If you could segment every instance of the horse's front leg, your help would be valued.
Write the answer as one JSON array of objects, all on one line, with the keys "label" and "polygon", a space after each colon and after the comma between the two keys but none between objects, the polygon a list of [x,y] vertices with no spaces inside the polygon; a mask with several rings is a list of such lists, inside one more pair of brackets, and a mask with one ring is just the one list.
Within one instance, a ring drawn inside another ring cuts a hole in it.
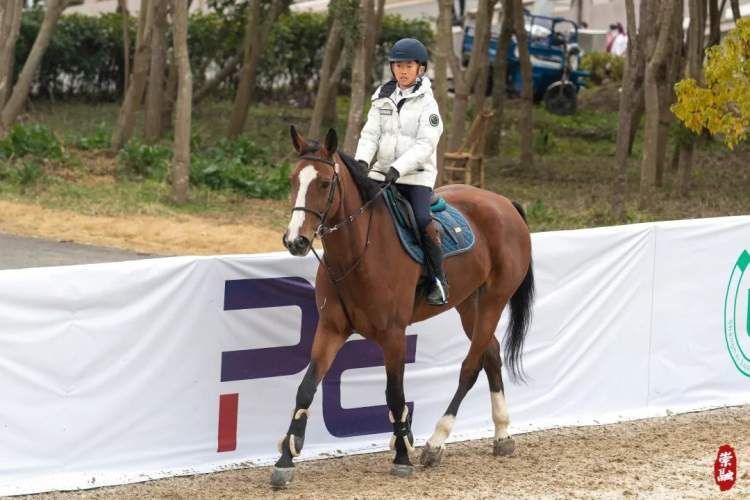
[{"label": "horse's front leg", "polygon": [[414,469],[408,454],[414,451],[413,444],[414,440],[411,428],[412,417],[409,413],[405,400],[403,381],[405,361],[406,345],[405,331],[401,329],[400,331],[392,331],[382,337],[381,346],[383,350],[387,377],[386,398],[389,409],[389,416],[393,426],[393,435],[391,439],[391,447],[396,453],[391,470],[391,474],[402,477],[412,476]]},{"label": "horse's front leg", "polygon": [[308,416],[308,412],[318,386],[330,367],[337,353],[346,340],[348,333],[337,331],[319,323],[316,332],[311,354],[311,361],[301,383],[298,388],[295,405],[290,425],[287,432],[278,445],[281,456],[275,464],[271,477],[271,485],[276,488],[285,487],[294,477],[294,465],[293,460],[302,450]]}]

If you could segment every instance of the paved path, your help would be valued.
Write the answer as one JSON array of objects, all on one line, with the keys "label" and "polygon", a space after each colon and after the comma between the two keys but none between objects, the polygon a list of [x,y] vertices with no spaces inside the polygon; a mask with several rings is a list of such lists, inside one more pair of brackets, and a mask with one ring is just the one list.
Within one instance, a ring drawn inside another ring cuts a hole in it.
[{"label": "paved path", "polygon": [[67,265],[131,260],[151,257],[149,255],[112,248],[85,245],[34,238],[14,236],[0,233],[0,270],[33,267]]}]

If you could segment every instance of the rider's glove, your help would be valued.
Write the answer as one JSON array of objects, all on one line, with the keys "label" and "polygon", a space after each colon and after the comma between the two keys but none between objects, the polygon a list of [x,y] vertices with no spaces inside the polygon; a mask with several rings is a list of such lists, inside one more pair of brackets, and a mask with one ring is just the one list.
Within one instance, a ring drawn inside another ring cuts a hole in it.
[{"label": "rider's glove", "polygon": [[357,161],[360,167],[365,171],[369,169],[369,166],[367,162],[363,160],[359,160]]},{"label": "rider's glove", "polygon": [[388,183],[395,183],[395,182],[400,176],[400,174],[398,170],[391,166],[385,175],[385,182]]}]

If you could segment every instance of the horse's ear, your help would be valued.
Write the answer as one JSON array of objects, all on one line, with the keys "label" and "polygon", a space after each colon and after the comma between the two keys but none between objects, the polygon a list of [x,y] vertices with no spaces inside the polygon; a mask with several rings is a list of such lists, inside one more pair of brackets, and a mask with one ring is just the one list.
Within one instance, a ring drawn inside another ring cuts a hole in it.
[{"label": "horse's ear", "polygon": [[294,125],[290,125],[290,133],[292,142],[294,147],[298,154],[302,154],[302,151],[308,149],[308,143],[304,138],[297,130]]},{"label": "horse's ear", "polygon": [[326,136],[325,143],[325,149],[329,156],[333,156],[337,149],[337,135],[336,131],[332,128],[330,128]]}]

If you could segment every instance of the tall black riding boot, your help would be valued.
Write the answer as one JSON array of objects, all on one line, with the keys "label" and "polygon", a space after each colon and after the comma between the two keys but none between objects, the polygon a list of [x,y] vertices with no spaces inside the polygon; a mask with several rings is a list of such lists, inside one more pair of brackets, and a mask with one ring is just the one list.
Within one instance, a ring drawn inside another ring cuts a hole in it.
[{"label": "tall black riding boot", "polygon": [[431,280],[426,299],[429,304],[438,306],[447,304],[448,294],[448,284],[443,269],[443,254],[438,233],[436,228],[428,226],[422,234],[422,247],[424,251],[428,268],[432,274]]}]

